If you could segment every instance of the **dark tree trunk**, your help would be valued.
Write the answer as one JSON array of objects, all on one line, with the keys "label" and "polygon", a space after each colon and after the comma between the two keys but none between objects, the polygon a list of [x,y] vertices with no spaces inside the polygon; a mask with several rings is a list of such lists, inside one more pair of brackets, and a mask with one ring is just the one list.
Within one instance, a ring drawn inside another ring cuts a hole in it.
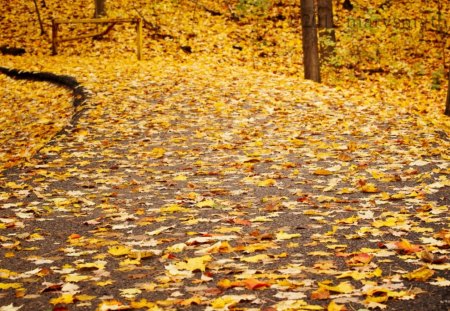
[{"label": "dark tree trunk", "polygon": [[448,79],[448,84],[447,97],[446,104],[445,115],[450,116],[450,72],[449,70]]},{"label": "dark tree trunk", "polygon": [[314,0],[301,0],[302,22],[302,35],[303,43],[304,65],[304,71],[305,79],[309,79],[316,82],[320,82],[320,67],[318,46],[318,42],[316,21],[314,9]]},{"label": "dark tree trunk", "polygon": [[332,0],[318,0],[318,20],[320,39],[320,46],[321,58],[326,61],[328,59],[332,56],[334,52],[334,48],[336,41],[334,26],[333,21],[333,7]]},{"label": "dark tree trunk", "polygon": [[34,0],[34,2],[36,13],[38,18],[39,26],[40,24],[41,35],[45,35],[46,33],[44,28],[43,25],[39,9],[37,2],[37,0]]},{"label": "dark tree trunk", "polygon": [[95,0],[95,12],[94,17],[97,18],[107,16],[106,12],[106,8],[105,4],[106,0]]}]

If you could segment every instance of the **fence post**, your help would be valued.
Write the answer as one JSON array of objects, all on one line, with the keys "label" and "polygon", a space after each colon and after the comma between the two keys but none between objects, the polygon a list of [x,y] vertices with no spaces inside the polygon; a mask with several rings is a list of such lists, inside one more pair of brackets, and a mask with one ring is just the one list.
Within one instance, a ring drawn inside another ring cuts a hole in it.
[{"label": "fence post", "polygon": [[57,39],[58,23],[54,20],[56,19],[52,19],[52,55],[57,55]]},{"label": "fence post", "polygon": [[142,59],[142,47],[143,43],[142,34],[143,26],[143,22],[141,18],[138,18],[137,21],[137,59],[140,60]]}]

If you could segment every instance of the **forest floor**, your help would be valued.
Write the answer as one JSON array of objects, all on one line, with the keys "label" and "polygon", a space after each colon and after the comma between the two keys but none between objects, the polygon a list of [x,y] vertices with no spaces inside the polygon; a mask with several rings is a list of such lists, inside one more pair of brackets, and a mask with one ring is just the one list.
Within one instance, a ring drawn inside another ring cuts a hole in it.
[{"label": "forest floor", "polygon": [[[46,72],[74,77],[90,95],[83,105],[73,108],[71,92],[55,84],[12,79],[0,73],[0,311],[23,310],[278,310],[373,310],[450,311],[450,229],[449,225],[450,119],[443,114],[450,47],[448,23],[450,7],[441,1],[353,1],[353,11],[346,10],[335,0],[336,54],[322,65],[322,85],[303,80],[300,10],[298,0],[260,1],[121,0],[107,1],[108,17],[145,18],[142,61],[135,60],[136,30],[131,24],[117,25],[101,39],[72,40],[59,44],[59,56],[51,56],[51,19],[91,19],[94,0],[48,1],[4,1],[0,21],[0,47],[25,48],[23,56],[0,55],[0,67],[32,72]],[[102,32],[99,25],[69,24],[60,26],[59,39]],[[36,12],[38,7],[45,32],[41,34]]]},{"label": "forest floor", "polygon": [[[44,71],[74,76],[90,93],[87,109],[75,125],[56,136],[56,130],[45,132],[66,122],[71,112],[69,93],[44,83],[26,82],[1,77],[0,96],[4,104],[33,101],[38,112],[49,110],[32,122],[36,135],[43,131],[49,138],[36,154],[25,154],[18,163],[9,161],[0,174],[0,310],[356,310],[375,309],[398,310],[449,310],[449,227],[450,145],[448,124],[412,108],[411,103],[395,104],[348,89],[332,88],[295,78],[228,64],[207,58],[181,64],[161,58],[139,62],[123,59],[68,57],[17,57],[1,56],[0,66],[32,71]],[[2,129],[11,145],[18,139],[34,150],[32,140]],[[64,112],[52,114],[52,105]],[[28,91],[39,95],[31,99]]]}]

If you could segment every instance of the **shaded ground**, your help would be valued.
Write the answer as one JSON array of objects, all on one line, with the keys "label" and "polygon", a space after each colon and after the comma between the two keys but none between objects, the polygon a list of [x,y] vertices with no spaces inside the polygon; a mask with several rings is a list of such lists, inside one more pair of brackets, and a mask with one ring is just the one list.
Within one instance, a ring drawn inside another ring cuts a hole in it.
[{"label": "shaded ground", "polygon": [[[73,129],[55,139],[26,165],[5,171],[0,180],[0,296],[2,305],[22,306],[22,310],[45,310],[58,306],[72,310],[162,309],[167,310],[316,310],[344,305],[347,309],[384,308],[391,310],[447,310],[450,305],[448,298],[449,272],[448,251],[450,239],[448,223],[449,151],[448,128],[425,119],[405,105],[396,106],[291,78],[203,61],[193,64],[161,66],[161,62],[120,63],[120,67],[91,61],[91,68],[81,69],[74,64],[68,69],[61,69],[56,58],[42,66],[44,70],[73,75],[92,92],[91,108]],[[14,66],[14,59],[9,59],[4,66]],[[109,75],[112,66],[116,76]]]}]

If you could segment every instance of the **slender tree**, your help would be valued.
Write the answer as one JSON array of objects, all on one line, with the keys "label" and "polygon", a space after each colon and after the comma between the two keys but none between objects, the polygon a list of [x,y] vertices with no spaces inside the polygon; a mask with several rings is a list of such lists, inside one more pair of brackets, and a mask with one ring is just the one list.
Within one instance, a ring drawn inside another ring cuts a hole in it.
[{"label": "slender tree", "polygon": [[450,116],[450,71],[449,69],[448,80],[448,84],[447,97],[446,104],[445,115]]},{"label": "slender tree", "polygon": [[41,35],[45,35],[46,34],[42,21],[39,9],[37,2],[37,0],[34,0],[34,2],[36,13],[38,18],[39,26],[40,24]]},{"label": "slender tree", "polygon": [[303,55],[304,63],[304,73],[305,79],[309,79],[317,82],[321,82],[320,73],[320,67],[318,45],[317,29],[315,12],[314,7],[314,0],[301,0],[301,7],[302,15],[301,13],[302,25]]},{"label": "slender tree", "polygon": [[333,54],[336,41],[333,19],[333,7],[332,0],[318,0],[318,21],[320,44],[320,53],[322,60],[326,60]]},{"label": "slender tree", "polygon": [[106,8],[105,4],[106,0],[95,0],[95,12],[94,17],[97,18],[108,15],[107,14],[106,12]]}]

